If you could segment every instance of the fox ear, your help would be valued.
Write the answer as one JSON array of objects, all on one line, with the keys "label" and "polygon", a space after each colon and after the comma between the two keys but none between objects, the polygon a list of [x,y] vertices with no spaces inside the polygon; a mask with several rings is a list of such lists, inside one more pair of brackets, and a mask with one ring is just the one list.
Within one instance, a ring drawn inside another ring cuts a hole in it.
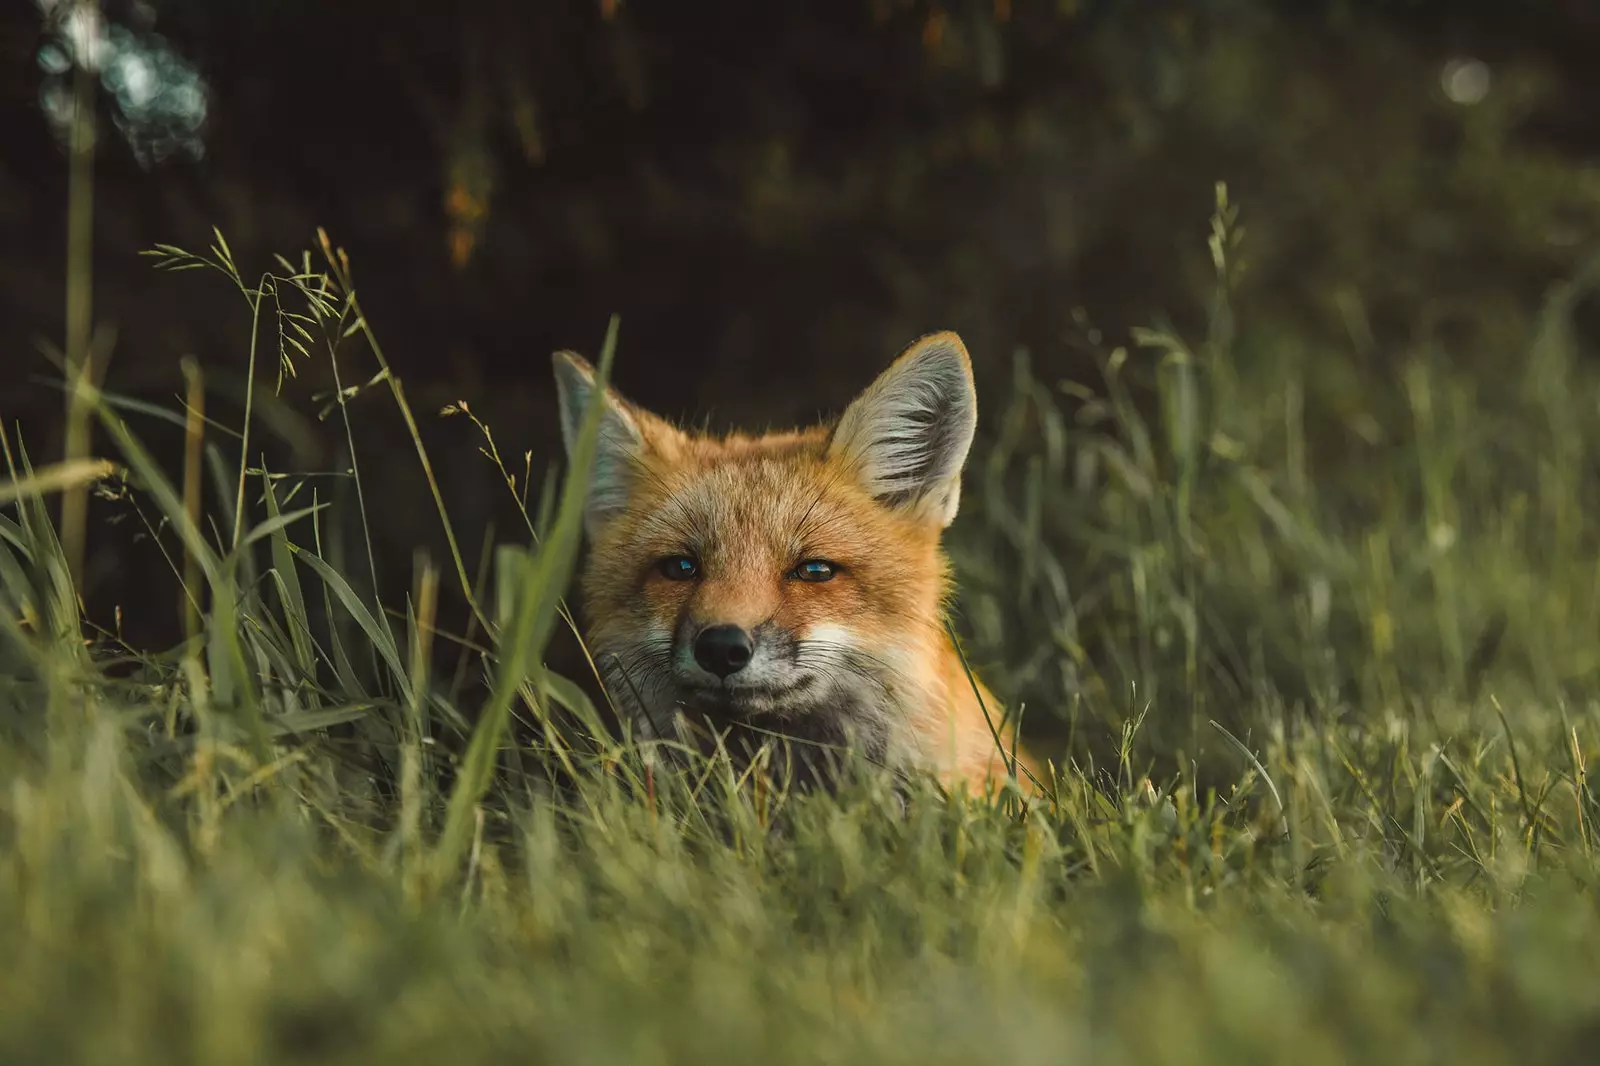
[{"label": "fox ear", "polygon": [[889,507],[906,510],[941,527],[948,526],[958,511],[961,473],[976,427],[976,396],[969,355],[956,333],[946,332],[926,336],[905,350],[884,373],[849,406],[834,429],[828,452],[855,466],[871,494]]},{"label": "fox ear", "polygon": [[[643,421],[651,416],[635,408],[608,386],[602,397],[595,457],[584,521],[590,536],[594,536],[610,517],[625,507],[635,467],[648,450]],[[595,372],[591,364],[575,353],[562,351],[553,356],[554,374],[558,392],[559,412],[564,447],[569,460],[577,442],[595,385]]]}]

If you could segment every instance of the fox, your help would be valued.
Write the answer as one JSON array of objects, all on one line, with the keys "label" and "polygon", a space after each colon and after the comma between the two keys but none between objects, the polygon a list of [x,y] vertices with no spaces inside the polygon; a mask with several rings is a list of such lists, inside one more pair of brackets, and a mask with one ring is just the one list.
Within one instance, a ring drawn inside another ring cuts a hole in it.
[{"label": "fox", "polygon": [[[860,755],[902,774],[930,773],[946,787],[986,792],[1016,775],[1023,789],[1044,779],[1040,764],[1019,741],[990,690],[969,670],[946,622],[954,583],[941,538],[959,510],[962,474],[978,423],[972,360],[956,332],[937,332],[914,341],[833,421],[777,432],[715,434],[682,428],[604,387],[583,523],[588,549],[579,588],[585,642],[609,697],[642,737],[686,739],[699,726],[744,728]],[[573,351],[553,354],[561,434],[570,460],[596,385],[594,366]]]}]

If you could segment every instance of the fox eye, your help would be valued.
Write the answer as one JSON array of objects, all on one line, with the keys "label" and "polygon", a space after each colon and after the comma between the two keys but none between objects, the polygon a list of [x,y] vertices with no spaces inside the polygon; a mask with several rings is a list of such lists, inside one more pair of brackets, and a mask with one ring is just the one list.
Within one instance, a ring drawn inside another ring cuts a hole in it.
[{"label": "fox eye", "polygon": [[691,557],[683,555],[676,555],[663,558],[657,564],[657,568],[661,575],[669,580],[680,581],[692,580],[698,575],[699,569],[697,562]]},{"label": "fox eye", "polygon": [[796,579],[809,582],[823,582],[831,580],[836,574],[838,568],[832,563],[825,560],[813,559],[804,561],[797,565],[790,575]]}]

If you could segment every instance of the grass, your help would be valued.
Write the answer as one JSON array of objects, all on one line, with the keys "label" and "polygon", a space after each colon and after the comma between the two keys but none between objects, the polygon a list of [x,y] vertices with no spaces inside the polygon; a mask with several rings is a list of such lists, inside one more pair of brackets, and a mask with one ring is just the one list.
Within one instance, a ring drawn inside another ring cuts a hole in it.
[{"label": "grass", "polygon": [[[713,759],[670,773],[612,727],[581,685],[548,669],[544,649],[571,617],[562,599],[576,556],[586,448],[562,484],[505,474],[527,511],[529,536],[475,569],[455,545],[443,571],[424,559],[403,603],[378,602],[371,558],[343,561],[332,547],[406,501],[362,498],[335,507],[307,480],[278,476],[251,457],[252,410],[232,431],[205,416],[198,372],[185,411],[159,413],[85,384],[77,402],[98,419],[113,456],[35,467],[10,429],[0,490],[0,1058],[4,1062],[1064,1062],[1578,1062],[1600,1036],[1598,807],[1586,771],[1600,743],[1593,426],[1600,379],[1578,360],[1570,324],[1585,276],[1532,313],[1522,389],[1491,391],[1422,350],[1389,381],[1341,394],[1336,353],[1310,352],[1234,305],[1241,246],[1235,208],[1218,196],[1209,332],[1196,341],[1154,328],[1104,355],[1097,385],[1040,381],[1019,356],[1011,397],[991,403],[952,545],[963,580],[959,627],[993,686],[1027,708],[1023,727],[1060,766],[1054,800],[1035,810],[857,775],[837,795],[787,794]],[[222,238],[203,256],[163,247],[157,265],[221,272],[242,297],[287,372],[316,357],[336,366],[335,415],[356,392],[385,385],[411,425],[426,489],[433,479],[411,414],[331,243],[247,282]],[[130,649],[83,615],[47,495],[91,484],[141,514],[168,554],[193,631],[164,653]],[[159,417],[186,427],[188,466],[174,478],[141,445],[134,423]],[[437,621],[452,603],[468,624],[455,635]],[[203,477],[218,513],[200,512]]]}]

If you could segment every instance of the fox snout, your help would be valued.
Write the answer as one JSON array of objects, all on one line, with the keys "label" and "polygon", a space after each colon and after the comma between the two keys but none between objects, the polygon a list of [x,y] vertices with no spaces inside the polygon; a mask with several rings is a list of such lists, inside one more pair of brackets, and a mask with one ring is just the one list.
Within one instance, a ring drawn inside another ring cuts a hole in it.
[{"label": "fox snout", "polygon": [[769,620],[750,628],[738,623],[716,620],[698,622],[687,618],[679,629],[675,659],[678,681],[690,690],[712,690],[728,696],[770,694],[791,687],[794,681],[796,640],[781,625]]},{"label": "fox snout", "polygon": [[750,662],[755,650],[754,642],[750,634],[740,626],[731,624],[720,624],[704,627],[693,640],[692,652],[695,662],[705,671],[723,679],[742,670]]}]

